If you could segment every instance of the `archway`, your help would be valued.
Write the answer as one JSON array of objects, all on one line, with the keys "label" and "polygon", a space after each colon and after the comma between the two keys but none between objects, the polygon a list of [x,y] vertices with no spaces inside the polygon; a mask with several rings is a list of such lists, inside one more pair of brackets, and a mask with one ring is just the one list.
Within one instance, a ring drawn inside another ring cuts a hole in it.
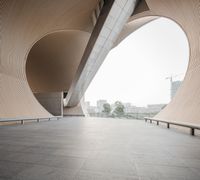
[{"label": "archway", "polygon": [[54,115],[62,115],[62,110],[63,92],[67,92],[70,86],[73,79],[87,43],[90,34],[82,31],[71,30],[67,31],[60,31],[48,34],[35,43],[31,49],[28,55],[26,65],[26,74],[29,85],[32,91],[37,99],[48,111]]},{"label": "archway", "polygon": [[[110,53],[102,66],[93,81],[86,94],[86,100],[88,100],[89,93],[99,96],[98,99],[93,97],[93,103],[94,105],[94,100],[105,99],[112,103],[115,101],[119,100],[125,103],[129,112],[133,111],[133,114],[137,114],[137,118],[139,113],[144,114],[142,117],[149,115],[153,116],[159,112],[170,100],[170,85],[166,78],[172,75],[173,80],[172,84],[173,88],[181,83],[178,81],[183,79],[187,69],[189,56],[189,46],[187,37],[182,29],[178,24],[171,20],[166,18],[159,18],[143,26],[126,38],[122,36],[124,38],[119,38],[120,40],[118,46],[113,49]],[[144,22],[144,20],[152,20],[146,17],[138,20],[138,22]],[[132,106],[129,106],[131,102]]]}]

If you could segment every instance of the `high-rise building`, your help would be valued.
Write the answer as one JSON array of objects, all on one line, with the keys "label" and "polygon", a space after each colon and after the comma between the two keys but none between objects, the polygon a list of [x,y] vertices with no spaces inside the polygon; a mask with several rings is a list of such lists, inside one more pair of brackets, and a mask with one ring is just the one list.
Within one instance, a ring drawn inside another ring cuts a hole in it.
[{"label": "high-rise building", "polygon": [[182,82],[183,81],[172,81],[171,84],[171,100],[175,95],[176,93]]}]

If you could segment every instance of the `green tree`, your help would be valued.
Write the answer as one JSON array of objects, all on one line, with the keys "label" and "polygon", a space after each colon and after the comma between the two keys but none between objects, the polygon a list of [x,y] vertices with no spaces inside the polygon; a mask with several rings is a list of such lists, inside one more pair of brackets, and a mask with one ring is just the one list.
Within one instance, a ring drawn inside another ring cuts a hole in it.
[{"label": "green tree", "polygon": [[108,115],[109,115],[111,111],[111,107],[109,103],[105,103],[104,105],[103,103],[103,111],[102,112],[107,114]]},{"label": "green tree", "polygon": [[124,115],[124,106],[120,101],[116,101],[115,104],[115,108],[113,112],[114,115],[118,117],[120,117]]}]

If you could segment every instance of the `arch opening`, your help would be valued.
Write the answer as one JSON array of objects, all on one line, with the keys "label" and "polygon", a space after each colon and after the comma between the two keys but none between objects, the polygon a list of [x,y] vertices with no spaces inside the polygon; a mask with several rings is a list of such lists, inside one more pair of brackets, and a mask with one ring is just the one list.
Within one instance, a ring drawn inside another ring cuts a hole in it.
[{"label": "arch opening", "polygon": [[[131,113],[133,118],[142,118],[145,116],[154,116],[167,105],[170,101],[174,99],[175,93],[183,80],[188,67],[189,57],[189,45],[187,37],[185,33],[177,23],[167,18],[161,17],[156,20],[150,22],[144,25],[126,38],[116,47],[110,52],[87,91],[85,99],[92,102],[92,106],[88,108],[92,115],[99,115],[103,108],[102,103],[108,102],[111,106],[111,111],[115,108],[114,101],[121,101],[125,107],[124,108],[128,118]],[[97,100],[104,100],[98,108],[98,105],[94,107]],[[153,109],[158,109],[153,113]],[[112,115],[112,111],[108,116]],[[112,68],[112,74],[110,72]]]},{"label": "arch opening", "polygon": [[90,34],[82,31],[72,30],[66,31],[60,31],[48,34],[36,42],[31,49],[27,57],[26,68],[26,72],[27,80],[32,91],[36,98],[44,108],[54,115],[62,115],[63,107],[63,93],[67,92],[70,86],[75,74],[79,64],[88,40]]}]

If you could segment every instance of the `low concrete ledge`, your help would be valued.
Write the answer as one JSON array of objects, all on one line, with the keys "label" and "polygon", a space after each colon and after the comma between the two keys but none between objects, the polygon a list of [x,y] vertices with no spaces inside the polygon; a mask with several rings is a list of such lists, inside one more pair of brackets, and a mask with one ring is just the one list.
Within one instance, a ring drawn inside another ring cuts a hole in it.
[{"label": "low concrete ledge", "polygon": [[171,121],[170,121],[159,119],[147,117],[144,118],[146,123],[149,119],[149,122],[152,123],[153,121],[156,122],[157,125],[159,125],[159,123],[166,123],[167,125],[168,130],[170,127],[170,125],[174,125],[183,127],[190,128],[190,133],[193,137],[195,134],[195,130],[197,130],[195,129],[200,130],[200,125],[193,124],[184,122],[179,123],[181,122]]}]

